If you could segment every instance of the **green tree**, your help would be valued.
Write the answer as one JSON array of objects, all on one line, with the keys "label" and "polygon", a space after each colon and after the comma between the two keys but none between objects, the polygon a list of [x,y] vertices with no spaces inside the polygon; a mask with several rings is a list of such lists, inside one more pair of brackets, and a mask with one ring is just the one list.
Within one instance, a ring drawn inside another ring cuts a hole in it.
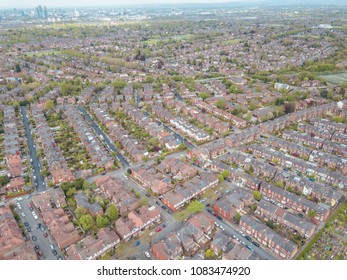
[{"label": "green tree", "polygon": [[225,109],[226,105],[226,103],[224,99],[219,99],[221,100],[217,100],[215,104],[217,107],[217,108],[221,109]]},{"label": "green tree", "polygon": [[140,198],[140,194],[141,193],[137,192],[135,193],[135,197],[139,199]]},{"label": "green tree", "polygon": [[230,176],[230,172],[228,170],[224,170],[221,172],[221,176],[222,175],[224,179],[226,179]]},{"label": "green tree", "polygon": [[317,212],[315,210],[312,209],[308,211],[308,215],[312,220],[315,216],[316,218]]},{"label": "green tree", "polygon": [[188,206],[187,209],[190,213],[194,213],[193,214],[201,211],[205,208],[204,204],[203,204],[196,200],[192,201]]},{"label": "green tree", "polygon": [[79,222],[82,228],[86,231],[93,227],[95,223],[93,217],[89,214],[85,214],[80,217]]},{"label": "green tree", "polygon": [[15,72],[17,73],[21,72],[21,68],[19,64],[16,64],[15,67]]},{"label": "green tree", "polygon": [[3,186],[4,186],[10,182],[10,178],[6,175],[4,176],[0,176],[0,185]]},{"label": "green tree", "polygon": [[214,252],[215,251],[210,250],[212,249],[207,249],[205,253],[206,258],[209,259],[215,259],[217,257]]},{"label": "green tree", "polygon": [[224,176],[221,174],[219,174],[218,177],[220,183],[224,181]]},{"label": "green tree", "polygon": [[144,197],[141,198],[139,202],[139,207],[143,206],[144,205],[149,205],[149,203],[148,198],[144,196]]},{"label": "green tree", "polygon": [[261,193],[258,191],[253,191],[253,195],[255,200],[260,201],[262,197]]},{"label": "green tree", "polygon": [[54,101],[52,100],[47,100],[44,105],[44,107],[46,110],[50,110],[54,109]]},{"label": "green tree", "polygon": [[98,227],[99,228],[103,228],[107,226],[108,224],[109,226],[109,220],[108,218],[101,215],[97,215],[96,219],[96,223]]},{"label": "green tree", "polygon": [[200,95],[198,96],[204,100],[208,98],[209,96],[210,95],[206,92],[202,92],[199,94]]},{"label": "green tree", "polygon": [[106,213],[107,217],[111,220],[109,221],[114,221],[118,219],[118,208],[113,204],[111,205],[107,208]]},{"label": "green tree", "polygon": [[86,210],[81,206],[80,206],[78,207],[77,207],[75,212],[77,220],[78,219],[82,218],[80,217],[86,214]]},{"label": "green tree", "polygon": [[234,216],[234,217],[239,224],[241,217],[241,215],[239,213],[236,213]]}]

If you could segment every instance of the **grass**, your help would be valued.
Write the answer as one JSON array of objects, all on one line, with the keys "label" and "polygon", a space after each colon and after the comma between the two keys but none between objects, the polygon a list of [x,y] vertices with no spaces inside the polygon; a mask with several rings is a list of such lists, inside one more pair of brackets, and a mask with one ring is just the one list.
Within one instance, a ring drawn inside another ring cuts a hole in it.
[{"label": "grass", "polygon": [[222,44],[227,45],[232,45],[237,44],[241,42],[241,39],[228,39],[230,40],[223,41]]},{"label": "grass", "polygon": [[56,55],[60,54],[60,51],[56,50],[49,50],[47,51],[42,51],[27,53],[26,55],[29,57],[41,57],[49,55]]},{"label": "grass", "polygon": [[187,220],[190,216],[197,213],[201,211],[206,207],[201,203],[199,201],[193,200],[186,208],[181,211],[177,212],[174,214],[174,218],[179,221],[183,221]]},{"label": "grass", "polygon": [[340,73],[332,74],[320,75],[319,77],[323,78],[328,82],[334,84],[341,84],[345,82],[347,82],[347,72],[342,72]]}]

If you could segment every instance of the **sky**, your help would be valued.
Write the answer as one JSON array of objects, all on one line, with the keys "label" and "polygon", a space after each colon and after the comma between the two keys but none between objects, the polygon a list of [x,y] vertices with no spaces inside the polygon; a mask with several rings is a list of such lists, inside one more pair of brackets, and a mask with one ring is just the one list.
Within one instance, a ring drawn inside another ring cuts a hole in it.
[{"label": "sky", "polygon": [[290,3],[292,2],[297,4],[300,3],[317,3],[321,4],[325,3],[327,4],[332,2],[337,3],[346,3],[347,5],[347,0],[304,0],[306,1],[298,0],[276,0],[278,1],[270,0],[0,0],[0,9],[9,8],[31,8],[35,7],[39,5],[45,5],[49,8],[60,7],[68,7],[103,6],[117,6],[122,5],[145,4],[154,4],[177,3],[216,3],[231,2],[248,3],[246,2],[254,3],[269,2],[276,3],[281,3],[285,2]]}]

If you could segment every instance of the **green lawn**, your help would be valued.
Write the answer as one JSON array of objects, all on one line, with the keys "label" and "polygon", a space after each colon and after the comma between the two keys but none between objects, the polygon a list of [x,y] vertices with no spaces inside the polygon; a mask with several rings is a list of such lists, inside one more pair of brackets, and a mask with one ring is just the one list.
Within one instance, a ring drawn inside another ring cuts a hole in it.
[{"label": "green lawn", "polygon": [[223,41],[222,44],[227,45],[232,45],[237,44],[241,42],[241,39],[228,39],[230,40]]},{"label": "green lawn", "polygon": [[343,73],[330,74],[322,75],[318,76],[323,78],[328,82],[333,84],[337,84],[337,85],[341,84],[345,82],[347,82],[347,72],[341,72]]}]

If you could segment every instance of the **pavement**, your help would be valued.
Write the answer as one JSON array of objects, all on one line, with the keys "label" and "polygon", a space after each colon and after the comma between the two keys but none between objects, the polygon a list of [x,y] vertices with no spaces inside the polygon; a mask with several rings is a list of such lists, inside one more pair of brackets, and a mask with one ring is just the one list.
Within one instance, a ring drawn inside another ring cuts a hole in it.
[{"label": "pavement", "polygon": [[[22,208],[20,211],[16,204],[15,209],[19,215],[23,223],[28,222],[32,232],[27,232],[27,236],[30,238],[30,242],[34,245],[32,246],[38,245],[43,254],[41,258],[43,260],[56,260],[58,255],[63,258],[63,255],[55,243],[46,226],[43,221],[39,215],[38,211],[34,209],[34,212],[37,214],[38,218],[36,221],[31,211],[28,206],[29,202],[32,205],[30,198],[24,198],[19,203]],[[45,227],[45,231],[40,231],[42,230],[35,227],[40,223]],[[52,251],[51,244],[53,244],[58,254],[55,256]],[[48,237],[44,237],[44,232],[48,232]],[[33,241],[32,238],[34,236],[38,239],[35,241]],[[24,213],[25,217],[22,216],[22,213]]]},{"label": "pavement", "polygon": [[41,192],[46,190],[46,184],[40,174],[39,159],[37,155],[36,149],[34,145],[34,141],[31,132],[31,125],[29,120],[27,116],[28,115],[27,108],[25,107],[21,107],[21,111],[25,132],[25,138],[26,136],[31,162],[31,166],[32,174],[36,177],[32,177],[32,182],[34,183],[36,192]]},{"label": "pavement", "polygon": [[123,167],[129,167],[129,161],[121,154],[119,152],[115,146],[109,138],[101,129],[98,124],[94,122],[94,121],[87,111],[82,106],[78,106],[79,111],[84,114],[84,115],[86,119],[90,124],[94,130],[97,134],[97,135],[101,135],[103,136],[103,140],[107,146],[111,151],[116,153],[116,157],[118,161],[120,161]]}]

